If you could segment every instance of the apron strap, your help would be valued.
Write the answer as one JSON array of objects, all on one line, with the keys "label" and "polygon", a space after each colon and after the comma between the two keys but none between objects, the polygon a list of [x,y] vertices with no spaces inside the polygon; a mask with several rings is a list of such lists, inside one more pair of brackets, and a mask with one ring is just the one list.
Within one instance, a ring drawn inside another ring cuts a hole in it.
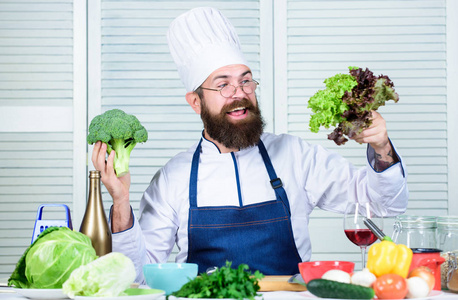
[{"label": "apron strap", "polygon": [[[271,185],[277,195],[277,199],[281,200],[287,209],[289,215],[291,215],[289,203],[286,192],[283,187],[283,184],[280,178],[278,178],[266,149],[262,141],[263,140],[259,140],[258,146],[270,179]],[[197,207],[197,179],[201,148],[202,139],[201,139],[193,155],[190,177],[189,191],[189,195],[190,207]]]},{"label": "apron strap", "polygon": [[287,195],[283,187],[283,184],[280,178],[277,177],[276,173],[269,156],[265,147],[262,141],[263,140],[259,140],[258,147],[259,149],[268,173],[271,180],[270,181],[272,188],[274,189],[277,196],[277,199],[280,199],[288,210],[289,215],[291,215],[290,209],[289,202],[287,198]]},{"label": "apron strap", "polygon": [[190,177],[189,191],[189,195],[190,207],[197,207],[197,180],[199,163],[201,148],[202,139],[201,139],[193,155]]}]

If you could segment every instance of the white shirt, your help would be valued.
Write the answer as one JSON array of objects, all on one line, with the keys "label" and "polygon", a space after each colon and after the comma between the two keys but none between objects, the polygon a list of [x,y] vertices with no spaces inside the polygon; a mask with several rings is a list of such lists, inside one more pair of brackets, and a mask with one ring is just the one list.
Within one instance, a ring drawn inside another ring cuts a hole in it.
[{"label": "white shirt", "polygon": [[[264,133],[261,138],[264,143],[277,175],[281,179],[288,198],[291,210],[291,221],[297,249],[303,261],[308,261],[311,256],[311,247],[308,227],[309,215],[316,206],[329,211],[343,213],[346,205],[347,201],[370,202],[378,202],[384,208],[382,214],[386,216],[391,216],[403,213],[407,206],[408,194],[406,172],[400,157],[400,161],[382,172],[376,172],[372,167],[374,159],[374,150],[368,146],[367,156],[368,160],[366,167],[358,169],[338,154],[317,145],[312,145],[295,136]],[[143,282],[142,265],[149,263],[166,262],[176,243],[179,251],[176,257],[176,262],[185,262],[187,258],[188,244],[189,183],[192,157],[197,146],[197,143],[188,150],[175,156],[162,168],[156,173],[140,202],[140,219],[135,218],[133,227],[125,231],[113,234],[113,251],[122,252],[133,260],[137,270],[137,282]],[[236,176],[238,171],[242,201],[244,205],[277,199],[258,148],[254,147],[231,153],[220,153],[216,145],[203,138],[198,175],[197,206],[239,206],[238,186]]]}]

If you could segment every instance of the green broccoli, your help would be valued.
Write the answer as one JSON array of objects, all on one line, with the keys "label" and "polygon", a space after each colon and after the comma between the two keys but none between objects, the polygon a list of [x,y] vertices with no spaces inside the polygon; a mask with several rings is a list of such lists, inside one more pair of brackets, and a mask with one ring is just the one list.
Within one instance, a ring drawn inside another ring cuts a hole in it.
[{"label": "green broccoli", "polygon": [[118,178],[129,172],[129,166],[130,154],[136,144],[146,142],[148,138],[148,133],[137,118],[133,115],[130,115],[119,109],[113,109],[107,111],[104,113],[93,118],[89,127],[89,133],[87,137],[87,141],[90,145],[100,141],[107,144],[107,152],[109,155],[113,149],[116,154],[114,161],[114,168]]}]

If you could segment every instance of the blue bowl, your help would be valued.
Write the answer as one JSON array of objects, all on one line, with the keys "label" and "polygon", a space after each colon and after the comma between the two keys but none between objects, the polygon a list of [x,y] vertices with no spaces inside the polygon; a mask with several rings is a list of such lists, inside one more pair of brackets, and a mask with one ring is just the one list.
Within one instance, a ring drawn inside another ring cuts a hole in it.
[{"label": "blue bowl", "polygon": [[143,266],[143,271],[146,282],[149,287],[153,289],[157,289],[164,290],[167,296],[173,292],[177,291],[185,284],[196,277],[198,272],[198,265],[193,263],[160,263],[158,264],[147,264]]}]

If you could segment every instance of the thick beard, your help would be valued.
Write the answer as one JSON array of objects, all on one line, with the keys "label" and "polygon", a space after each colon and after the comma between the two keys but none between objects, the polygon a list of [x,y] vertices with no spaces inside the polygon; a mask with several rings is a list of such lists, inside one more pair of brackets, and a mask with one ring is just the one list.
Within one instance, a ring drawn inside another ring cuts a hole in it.
[{"label": "thick beard", "polygon": [[[265,124],[260,112],[259,105],[254,106],[249,100],[244,98],[240,101],[235,101],[230,104],[226,105],[222,108],[220,113],[216,115],[212,115],[208,109],[203,98],[201,98],[201,117],[207,134],[213,139],[230,149],[242,149],[257,145],[263,132]],[[245,107],[250,115],[246,118],[238,121],[234,123],[230,122],[226,114],[228,111],[241,106]]]}]

